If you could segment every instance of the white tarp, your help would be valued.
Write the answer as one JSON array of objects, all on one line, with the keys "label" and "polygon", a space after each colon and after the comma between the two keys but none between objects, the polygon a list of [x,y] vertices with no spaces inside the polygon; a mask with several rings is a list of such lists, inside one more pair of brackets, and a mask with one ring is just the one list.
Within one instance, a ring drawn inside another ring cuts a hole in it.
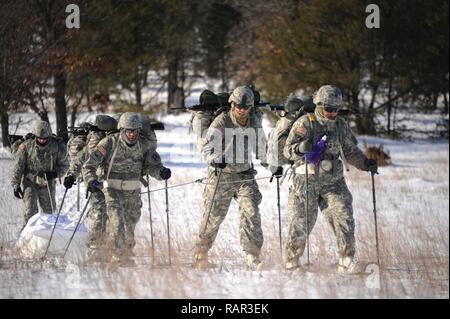
[{"label": "white tarp", "polygon": [[[37,213],[29,219],[27,224],[22,231],[19,238],[16,243],[16,247],[22,258],[30,259],[41,258],[44,254],[54,225],[56,220],[56,215]],[[47,255],[55,255],[62,256],[65,248],[69,241],[76,227],[78,218],[72,218],[67,215],[60,214]],[[85,260],[87,257],[87,251],[86,244],[87,230],[84,224],[81,222],[66,254],[65,259],[78,262]]]}]

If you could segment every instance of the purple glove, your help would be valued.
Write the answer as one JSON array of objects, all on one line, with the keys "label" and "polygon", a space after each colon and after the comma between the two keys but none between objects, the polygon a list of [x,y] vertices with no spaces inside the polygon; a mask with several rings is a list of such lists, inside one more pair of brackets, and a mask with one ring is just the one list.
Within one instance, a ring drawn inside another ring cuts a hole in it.
[{"label": "purple glove", "polygon": [[320,162],[321,161],[326,150],[327,144],[327,138],[325,134],[317,143],[313,145],[312,150],[313,151],[307,152],[305,153],[306,161],[310,163],[312,163],[317,166]]}]

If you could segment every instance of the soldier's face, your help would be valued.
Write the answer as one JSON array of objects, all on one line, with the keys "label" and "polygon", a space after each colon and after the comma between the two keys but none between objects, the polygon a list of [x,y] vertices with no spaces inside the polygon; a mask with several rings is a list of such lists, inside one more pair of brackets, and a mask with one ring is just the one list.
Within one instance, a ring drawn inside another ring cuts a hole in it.
[{"label": "soldier's face", "polygon": [[136,130],[127,129],[126,131],[125,129],[125,133],[128,140],[132,142],[136,141],[138,135],[138,131]]},{"label": "soldier's face", "polygon": [[338,111],[338,107],[331,105],[324,105],[324,114],[327,118],[332,120],[333,118],[334,120],[337,115]]},{"label": "soldier's face", "polygon": [[335,119],[337,115],[337,112],[330,112],[324,111],[324,113],[325,117],[331,120]]},{"label": "soldier's face", "polygon": [[38,136],[37,141],[40,145],[44,145],[46,144],[48,139],[46,138],[39,138]]},{"label": "soldier's face", "polygon": [[237,104],[235,104],[235,109],[236,113],[240,116],[248,116],[248,115],[250,112],[250,107],[246,106],[242,106]]}]

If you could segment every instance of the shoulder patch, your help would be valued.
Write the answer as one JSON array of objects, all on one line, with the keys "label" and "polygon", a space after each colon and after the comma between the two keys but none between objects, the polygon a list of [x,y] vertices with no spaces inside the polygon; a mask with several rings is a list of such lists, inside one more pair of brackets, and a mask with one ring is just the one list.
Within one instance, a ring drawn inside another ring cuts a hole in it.
[{"label": "shoulder patch", "polygon": [[26,145],[23,143],[22,142],[19,146],[19,149],[23,151],[26,149]]},{"label": "shoulder patch", "polygon": [[104,147],[100,145],[97,147],[97,148],[100,153],[103,157],[106,155],[106,151]]},{"label": "shoulder patch", "polygon": [[303,136],[305,136],[307,132],[307,130],[304,124],[305,123],[301,123],[296,127],[295,131],[296,135]]}]

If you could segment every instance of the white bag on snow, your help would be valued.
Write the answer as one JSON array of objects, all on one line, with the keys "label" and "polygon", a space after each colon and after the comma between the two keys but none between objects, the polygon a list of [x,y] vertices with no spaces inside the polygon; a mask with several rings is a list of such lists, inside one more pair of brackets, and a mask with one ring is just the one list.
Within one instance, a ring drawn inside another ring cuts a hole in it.
[{"label": "white bag on snow", "polygon": [[[22,258],[30,259],[41,258],[44,254],[50,238],[52,230],[56,220],[56,215],[37,213],[29,219],[27,224],[22,231],[19,238],[16,243],[16,247],[19,253]],[[47,255],[53,255],[62,256],[65,248],[69,241],[76,227],[78,218],[71,219],[68,215],[60,214]],[[87,250],[86,246],[87,230],[84,224],[81,223],[78,228],[66,254],[65,259],[77,262],[84,261],[87,257]]]}]

